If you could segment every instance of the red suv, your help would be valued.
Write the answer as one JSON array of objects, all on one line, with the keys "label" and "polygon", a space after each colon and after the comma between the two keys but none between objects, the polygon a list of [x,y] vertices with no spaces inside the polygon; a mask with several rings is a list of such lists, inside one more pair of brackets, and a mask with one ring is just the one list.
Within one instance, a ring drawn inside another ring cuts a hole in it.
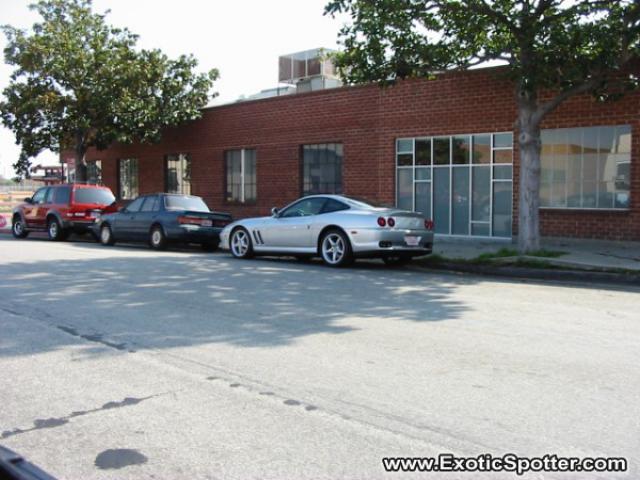
[{"label": "red suv", "polygon": [[44,187],[37,190],[31,198],[26,198],[25,202],[14,208],[12,216],[12,233],[17,238],[26,238],[31,231],[46,231],[50,239],[56,241],[65,240],[71,232],[82,233],[91,232],[91,228],[96,219],[104,213],[117,212],[115,197],[109,188],[101,186],[78,184],[64,184]]}]

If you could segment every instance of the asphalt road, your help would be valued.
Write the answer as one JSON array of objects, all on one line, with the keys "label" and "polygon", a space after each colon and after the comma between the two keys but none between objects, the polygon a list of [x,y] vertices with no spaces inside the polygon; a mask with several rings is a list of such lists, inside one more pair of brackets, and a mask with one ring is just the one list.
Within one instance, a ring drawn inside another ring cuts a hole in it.
[{"label": "asphalt road", "polygon": [[345,270],[332,270],[315,263],[268,259],[237,261],[224,254],[206,254],[194,249],[156,253],[144,247],[104,247],[91,243],[55,243],[34,239],[19,241],[0,235],[0,442],[62,479],[214,479],[431,478],[618,478],[611,474],[431,474],[384,474],[382,456],[430,456],[445,452],[468,456],[514,452],[523,455],[626,456],[631,472],[621,478],[640,478],[640,292],[634,289],[531,283],[385,267],[373,261]]}]

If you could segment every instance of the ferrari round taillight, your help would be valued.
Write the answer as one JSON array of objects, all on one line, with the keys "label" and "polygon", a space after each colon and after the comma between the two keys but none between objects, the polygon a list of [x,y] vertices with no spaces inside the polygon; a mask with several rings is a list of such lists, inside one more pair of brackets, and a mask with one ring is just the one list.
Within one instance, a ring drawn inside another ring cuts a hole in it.
[{"label": "ferrari round taillight", "polygon": [[386,226],[386,222],[385,218],[381,217],[378,217],[377,222],[380,227],[384,227]]},{"label": "ferrari round taillight", "polygon": [[433,230],[434,226],[434,222],[433,221],[429,219],[425,219],[424,222],[425,229],[429,230]]},{"label": "ferrari round taillight", "polygon": [[387,223],[389,227],[394,227],[395,225],[395,219],[391,217],[387,219]]}]

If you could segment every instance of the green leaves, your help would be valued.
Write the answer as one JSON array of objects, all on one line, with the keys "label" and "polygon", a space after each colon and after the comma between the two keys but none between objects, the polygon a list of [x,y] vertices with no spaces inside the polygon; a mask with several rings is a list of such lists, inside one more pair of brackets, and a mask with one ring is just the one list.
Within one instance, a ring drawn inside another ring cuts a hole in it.
[{"label": "green leaves", "polygon": [[28,33],[9,26],[2,27],[8,41],[4,52],[6,63],[15,66],[10,85],[4,90],[4,99],[0,104],[0,116],[4,125],[13,130],[23,152],[16,166],[20,175],[28,174],[29,159],[45,149],[56,151],[71,148],[83,155],[89,147],[105,148],[114,142],[158,141],[164,127],[195,119],[201,115],[200,109],[211,99],[209,92],[219,73],[214,69],[205,73],[196,73],[197,61],[191,56],[182,56],[174,61],[158,50],[136,49],[137,37],[126,29],[113,28],[105,22],[105,15],[92,12],[90,0],[41,0],[30,6],[43,18]]},{"label": "green leaves", "polygon": [[[410,76],[428,76],[438,71],[467,67],[492,60],[500,60],[507,64],[511,75],[529,94],[548,88],[566,91],[595,78],[602,80],[593,88],[602,94],[616,72],[640,55],[640,2],[629,0],[578,0],[571,2],[555,0],[331,0],[324,13],[331,15],[346,13],[351,17],[351,23],[342,29],[341,38],[344,49],[337,57],[339,69],[347,81],[354,83],[372,81],[387,82]],[[629,86],[638,79],[626,79]]]},{"label": "green leaves", "polygon": [[[501,61],[514,84],[518,113],[517,125],[520,131],[520,191],[518,239],[521,251],[535,250],[539,244],[538,206],[540,161],[540,125],[543,118],[572,95],[590,93],[601,99],[616,98],[639,85],[637,70],[631,65],[640,58],[640,0],[331,0],[324,11],[329,15],[347,14],[352,20],[340,33],[343,51],[334,58],[344,80],[351,83],[376,82],[384,84],[406,77],[429,77],[438,72],[455,69],[463,69],[490,61]],[[540,101],[543,93],[555,95]]]}]

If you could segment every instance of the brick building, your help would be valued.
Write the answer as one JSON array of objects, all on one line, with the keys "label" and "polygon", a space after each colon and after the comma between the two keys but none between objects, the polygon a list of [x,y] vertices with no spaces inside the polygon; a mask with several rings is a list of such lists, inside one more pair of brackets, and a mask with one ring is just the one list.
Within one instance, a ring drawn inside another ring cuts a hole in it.
[{"label": "brick building", "polygon": [[[440,75],[436,80],[408,80],[384,89],[374,85],[328,89],[204,108],[202,119],[166,131],[159,145],[116,145],[104,151],[89,151],[91,179],[105,183],[123,201],[142,193],[165,191],[190,193],[204,197],[211,208],[230,212],[236,217],[266,215],[272,206],[280,207],[308,192],[338,192],[378,200],[422,212],[434,219],[437,234],[507,238],[517,234],[519,154],[514,129],[516,113],[512,87],[499,67]],[[542,235],[633,240],[640,240],[640,143],[630,141],[640,129],[640,92],[613,103],[598,103],[589,96],[572,97],[544,121],[543,130],[543,159],[541,197]]]}]

